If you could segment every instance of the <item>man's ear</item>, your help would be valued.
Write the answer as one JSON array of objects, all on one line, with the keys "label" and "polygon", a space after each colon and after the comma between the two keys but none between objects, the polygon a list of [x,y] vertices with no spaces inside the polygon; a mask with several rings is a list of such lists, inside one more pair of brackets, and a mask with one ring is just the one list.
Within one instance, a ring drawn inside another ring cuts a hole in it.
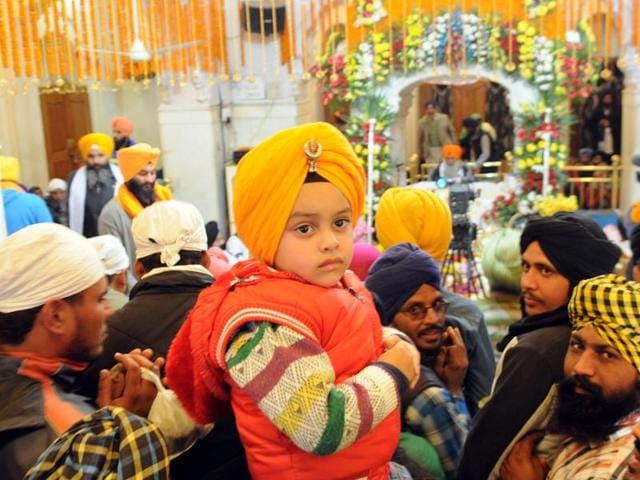
[{"label": "man's ear", "polygon": [[56,336],[65,334],[69,327],[69,320],[72,314],[72,308],[70,304],[60,299],[53,299],[46,302],[36,318],[36,323],[37,323],[49,332]]},{"label": "man's ear", "polygon": [[201,254],[201,264],[207,269],[209,269],[211,262],[211,260],[207,252],[206,251],[202,251]]},{"label": "man's ear", "polygon": [[111,288],[122,293],[126,293],[128,288],[128,279],[127,275],[128,269],[126,269],[117,273],[112,280],[111,284]]},{"label": "man's ear", "polygon": [[144,266],[143,265],[139,260],[140,259],[136,259],[133,266],[134,270],[134,275],[135,273],[136,278],[140,279],[147,273],[148,273]]}]

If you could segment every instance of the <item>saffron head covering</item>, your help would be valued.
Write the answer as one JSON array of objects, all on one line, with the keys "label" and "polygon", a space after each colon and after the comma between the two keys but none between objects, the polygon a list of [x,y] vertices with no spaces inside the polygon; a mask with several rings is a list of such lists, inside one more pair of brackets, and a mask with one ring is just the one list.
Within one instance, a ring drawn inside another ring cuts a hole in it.
[{"label": "saffron head covering", "polygon": [[121,116],[117,116],[112,119],[112,130],[119,130],[124,136],[128,137],[132,134],[134,127],[133,122],[125,117]]},{"label": "saffron head covering", "polygon": [[42,480],[54,478],[80,478],[134,480],[169,480],[169,454],[163,435],[156,425],[146,419],[131,413],[120,407],[105,407],[94,412],[75,424],[60,436],[41,454],[36,463],[25,476],[25,480]]},{"label": "saffron head covering", "polygon": [[42,305],[51,299],[62,299],[83,291],[90,287],[104,277],[105,271],[97,253],[88,240],[79,234],[64,226],[52,223],[42,223],[28,226],[9,236],[0,243],[0,312],[7,313],[24,310]]},{"label": "saffron head covering", "polygon": [[139,143],[129,147],[120,149],[117,154],[118,163],[125,182],[131,179],[150,163],[155,167],[161,152],[160,149],[152,147],[148,144],[144,143]]},{"label": "saffron head covering", "polygon": [[128,268],[130,263],[128,255],[121,241],[116,237],[109,234],[89,238],[89,241],[95,249],[99,256],[107,275],[114,275]]},{"label": "saffron head covering", "polygon": [[403,304],[423,285],[429,285],[440,292],[440,273],[438,265],[431,256],[414,245],[405,242],[395,245],[384,252],[371,267],[365,285],[374,297],[383,325],[389,325]]},{"label": "saffron head covering", "polygon": [[162,263],[170,267],[175,265],[180,261],[180,250],[195,251],[207,251],[207,238],[202,216],[195,206],[189,203],[173,200],[157,202],[143,209],[141,213],[134,218],[132,224],[132,234],[136,249],[136,258],[142,258],[160,252],[160,259]]},{"label": "saffron head covering", "polygon": [[593,326],[604,341],[620,353],[622,357],[630,363],[640,372],[640,283],[627,280],[623,277],[612,274],[608,274],[581,281],[574,290],[568,308],[568,312],[574,331],[589,326]]},{"label": "saffron head covering", "polygon": [[112,137],[103,133],[89,133],[80,138],[78,142],[78,148],[82,157],[86,162],[91,149],[96,148],[100,150],[106,157],[110,157],[115,147],[114,142]]},{"label": "saffron head covering", "polygon": [[381,244],[386,248],[401,242],[408,242],[416,245],[428,253],[438,262],[442,262],[448,250],[452,237],[452,217],[448,205],[435,193],[425,190],[408,187],[393,187],[385,191],[380,200],[375,220],[377,236]]},{"label": "saffron head covering", "polygon": [[20,166],[19,161],[17,158],[9,156],[4,156],[0,155],[0,175],[1,187],[4,188],[13,189],[19,191],[25,191],[18,182],[20,182]]},{"label": "saffron head covering", "polygon": [[456,160],[460,160],[462,156],[463,151],[461,147],[455,144],[447,144],[442,147],[442,157],[445,158],[452,157],[456,159]]},{"label": "saffron head covering", "polygon": [[612,272],[621,254],[620,248],[609,240],[595,221],[583,215],[573,212],[559,212],[550,217],[534,217],[527,221],[520,240],[520,248],[523,253],[531,242],[538,241],[542,250],[560,274],[569,280],[571,289],[575,287],[581,280]]},{"label": "saffron head covering", "polygon": [[369,269],[376,259],[380,257],[381,253],[375,246],[365,242],[356,242],[354,244],[352,261],[349,267],[363,282],[367,277]]},{"label": "saffron head covering", "polygon": [[364,203],[365,177],[359,160],[348,141],[339,130],[327,123],[320,122],[306,124],[280,131],[249,151],[240,161],[234,182],[233,208],[238,234],[253,256],[272,266],[281,237],[298,195],[308,173],[314,171],[341,191],[352,207],[354,225],[362,212]]}]

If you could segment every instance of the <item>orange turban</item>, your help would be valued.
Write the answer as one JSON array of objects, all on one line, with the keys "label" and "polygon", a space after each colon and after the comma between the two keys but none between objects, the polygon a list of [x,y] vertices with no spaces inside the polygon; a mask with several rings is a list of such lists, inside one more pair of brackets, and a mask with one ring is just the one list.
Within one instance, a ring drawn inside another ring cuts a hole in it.
[{"label": "orange turban", "polygon": [[377,238],[386,249],[400,242],[409,242],[416,245],[439,262],[443,261],[452,239],[452,216],[448,205],[436,194],[430,191],[408,187],[393,187],[385,191],[380,200],[375,220]]},{"label": "orange turban", "polygon": [[111,136],[103,133],[91,133],[85,135],[78,140],[78,147],[83,159],[87,161],[89,153],[92,148],[97,148],[107,157],[111,156],[114,149],[114,142]]},{"label": "orange turban", "polygon": [[129,147],[120,149],[117,155],[118,163],[125,182],[132,178],[145,167],[151,163],[155,168],[160,154],[160,150],[145,143],[139,143]]},{"label": "orange turban", "polygon": [[20,185],[14,182],[20,182],[20,167],[18,159],[14,157],[0,155],[0,180],[2,181],[1,188],[18,190],[19,191],[23,191]]},{"label": "orange turban", "polygon": [[462,156],[463,150],[459,145],[455,144],[447,144],[442,147],[442,158],[452,157],[456,159],[456,160],[460,160]]},{"label": "orange turban", "polygon": [[134,127],[133,122],[125,117],[117,116],[112,119],[112,130],[119,130],[123,135],[128,137],[132,134]]},{"label": "orange turban", "polygon": [[306,124],[281,131],[261,143],[246,154],[239,163],[234,182],[233,208],[238,233],[254,257],[272,266],[280,240],[301,188],[309,171],[309,162],[304,152],[305,144],[312,140],[317,141],[322,150],[317,162],[317,173],[339,189],[352,206],[354,223],[361,214],[364,206],[365,176],[359,160],[346,138],[331,124],[318,122]]}]

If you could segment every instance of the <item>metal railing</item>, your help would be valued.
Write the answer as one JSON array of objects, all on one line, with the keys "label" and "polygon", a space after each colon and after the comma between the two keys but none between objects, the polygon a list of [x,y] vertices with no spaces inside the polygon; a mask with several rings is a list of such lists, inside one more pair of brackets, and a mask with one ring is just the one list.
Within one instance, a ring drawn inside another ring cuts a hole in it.
[{"label": "metal railing", "polygon": [[[411,184],[423,181],[428,181],[432,171],[439,166],[439,162],[432,162],[420,163],[418,154],[413,154],[410,158],[406,168],[408,183]],[[476,173],[472,174],[477,181],[493,181],[498,182],[503,180],[505,175],[512,171],[512,158],[510,152],[507,152],[502,160],[498,161],[486,162],[482,165],[492,168],[496,168],[496,172]],[[476,167],[475,162],[465,162],[465,164],[472,173]]]},{"label": "metal railing", "polygon": [[614,154],[611,165],[567,165],[560,170],[567,175],[565,190],[565,195],[576,195],[580,209],[618,209],[620,202],[620,180],[622,168],[620,156]]}]

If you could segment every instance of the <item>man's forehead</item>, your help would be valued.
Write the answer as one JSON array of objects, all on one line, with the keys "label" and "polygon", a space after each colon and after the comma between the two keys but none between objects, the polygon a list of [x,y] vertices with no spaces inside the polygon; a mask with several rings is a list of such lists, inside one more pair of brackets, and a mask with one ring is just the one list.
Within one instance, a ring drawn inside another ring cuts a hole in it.
[{"label": "man's forehead", "polygon": [[613,349],[617,351],[617,349],[606,342],[604,338],[600,335],[595,327],[591,325],[587,325],[583,327],[573,331],[571,335],[573,339],[581,341],[584,344],[589,346],[593,348],[601,348],[608,347]]}]

